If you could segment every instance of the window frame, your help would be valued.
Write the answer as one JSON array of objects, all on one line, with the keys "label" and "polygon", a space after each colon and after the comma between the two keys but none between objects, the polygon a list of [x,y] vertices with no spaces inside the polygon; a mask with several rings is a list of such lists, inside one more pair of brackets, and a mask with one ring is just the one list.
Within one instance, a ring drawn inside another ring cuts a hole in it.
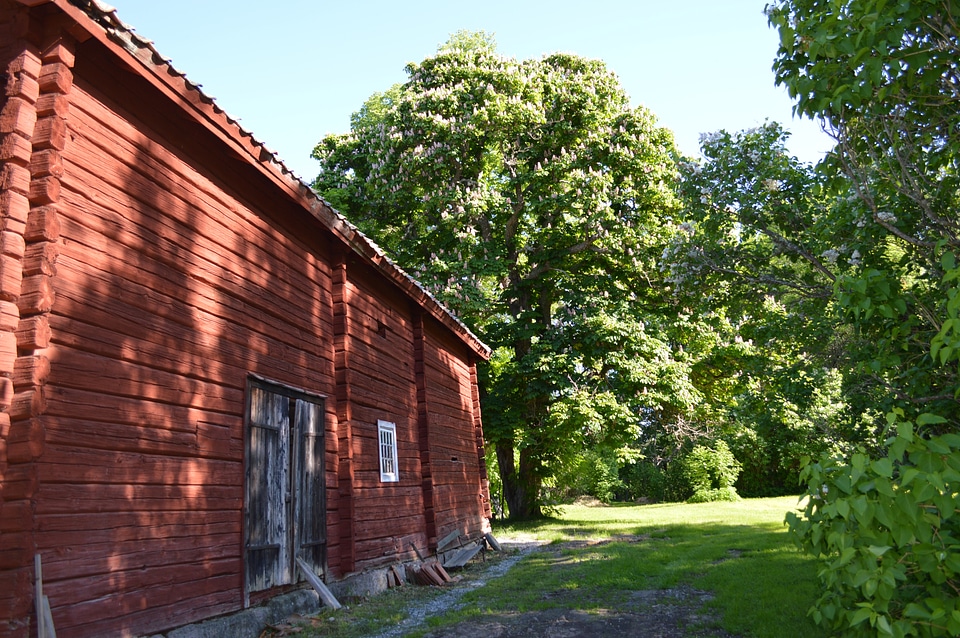
[{"label": "window frame", "polygon": [[[399,482],[400,476],[398,462],[398,444],[396,423],[378,419],[377,426],[377,439],[380,479],[384,483],[394,483]],[[389,441],[384,440],[385,435],[389,437]]]}]

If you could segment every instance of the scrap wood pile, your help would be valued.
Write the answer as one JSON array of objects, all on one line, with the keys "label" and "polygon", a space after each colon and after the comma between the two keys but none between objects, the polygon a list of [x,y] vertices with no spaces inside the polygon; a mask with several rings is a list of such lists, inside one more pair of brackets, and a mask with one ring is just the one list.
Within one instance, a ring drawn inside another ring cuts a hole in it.
[{"label": "scrap wood pile", "polygon": [[413,583],[421,585],[428,585],[442,586],[447,583],[453,581],[453,579],[440,563],[435,561],[430,561],[417,564],[410,564],[406,565],[406,569],[407,581]]},{"label": "scrap wood pile", "polygon": [[462,568],[481,551],[485,552],[488,547],[500,552],[501,547],[494,537],[489,533],[477,540],[464,539],[458,531],[454,531],[438,542],[437,557],[405,565],[406,579],[401,576],[399,565],[392,566],[387,573],[387,583],[390,588],[404,584],[404,581],[414,584],[440,586],[458,579],[450,576],[448,570]]}]

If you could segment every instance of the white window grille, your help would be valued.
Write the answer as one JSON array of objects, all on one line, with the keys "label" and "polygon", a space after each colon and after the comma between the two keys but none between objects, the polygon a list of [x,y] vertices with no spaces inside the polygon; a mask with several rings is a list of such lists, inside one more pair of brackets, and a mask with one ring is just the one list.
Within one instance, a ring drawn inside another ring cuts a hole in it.
[{"label": "white window grille", "polygon": [[396,429],[396,424],[391,422],[380,420],[378,423],[378,432],[380,463],[380,474],[382,482],[399,482]]}]

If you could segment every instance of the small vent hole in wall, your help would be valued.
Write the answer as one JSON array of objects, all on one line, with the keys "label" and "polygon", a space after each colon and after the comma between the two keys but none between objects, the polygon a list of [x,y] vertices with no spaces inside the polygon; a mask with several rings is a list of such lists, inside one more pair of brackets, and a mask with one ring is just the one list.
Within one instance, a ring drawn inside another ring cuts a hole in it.
[{"label": "small vent hole in wall", "polygon": [[454,456],[450,458],[452,462],[457,462],[459,461],[458,457]]},{"label": "small vent hole in wall", "polygon": [[377,333],[381,338],[386,338],[387,334],[387,327],[382,321],[377,321]]}]

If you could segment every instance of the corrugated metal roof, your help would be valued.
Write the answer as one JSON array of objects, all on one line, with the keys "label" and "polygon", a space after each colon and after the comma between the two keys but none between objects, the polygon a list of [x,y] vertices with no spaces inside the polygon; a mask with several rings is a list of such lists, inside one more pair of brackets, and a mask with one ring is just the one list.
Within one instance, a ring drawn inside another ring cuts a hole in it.
[{"label": "corrugated metal roof", "polygon": [[151,41],[139,35],[132,26],[126,24],[118,16],[115,8],[99,0],[50,0],[61,7],[66,2],[79,9],[106,34],[108,39],[129,53],[139,64],[141,69],[160,78],[175,91],[180,88],[170,82],[170,78],[178,78],[183,84],[183,90],[209,108],[205,115],[217,127],[247,150],[251,161],[259,164],[286,182],[292,192],[304,200],[305,207],[323,222],[351,248],[374,265],[411,296],[416,302],[459,335],[477,354],[485,358],[490,356],[491,349],[454,315],[421,284],[390,259],[380,247],[335,209],[287,167],[274,151],[268,148],[221,108],[212,96],[205,95],[200,84],[192,82],[155,48]]}]

